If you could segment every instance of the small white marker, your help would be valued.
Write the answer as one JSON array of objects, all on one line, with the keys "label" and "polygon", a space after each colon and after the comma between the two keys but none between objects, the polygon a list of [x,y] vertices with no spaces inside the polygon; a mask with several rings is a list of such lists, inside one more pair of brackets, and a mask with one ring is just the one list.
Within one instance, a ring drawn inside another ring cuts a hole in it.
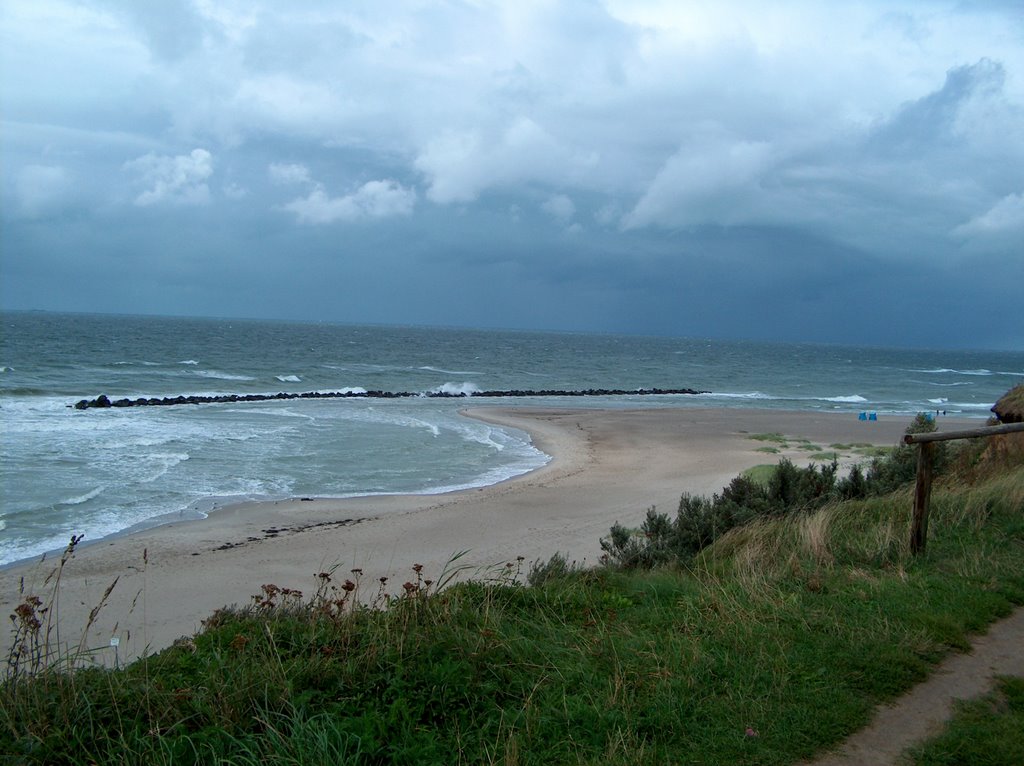
[{"label": "small white marker", "polygon": [[112,637],[110,640],[109,644],[111,647],[115,647],[115,648],[119,646],[120,641],[119,637]]}]

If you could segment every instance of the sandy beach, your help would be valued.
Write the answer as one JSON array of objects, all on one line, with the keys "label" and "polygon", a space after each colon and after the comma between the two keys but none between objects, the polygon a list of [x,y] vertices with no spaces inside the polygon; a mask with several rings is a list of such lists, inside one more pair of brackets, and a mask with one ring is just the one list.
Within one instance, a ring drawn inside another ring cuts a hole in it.
[{"label": "sandy beach", "polygon": [[[522,556],[525,564],[561,552],[580,562],[595,563],[600,555],[599,540],[614,522],[637,526],[649,506],[674,514],[681,493],[712,494],[745,468],[786,456],[802,466],[811,460],[792,443],[801,437],[825,448],[834,443],[896,444],[910,417],[883,417],[877,421],[859,421],[855,415],[761,410],[687,408],[627,410],[480,408],[468,409],[465,415],[526,431],[552,460],[543,469],[493,486],[439,495],[378,496],[348,499],[303,499],[234,505],[217,510],[206,520],[171,524],[81,547],[62,573],[59,606],[60,641],[78,647],[89,613],[116,578],[117,582],[83,643],[103,662],[115,659],[109,640],[119,638],[119,661],[166,647],[178,637],[195,633],[204,618],[221,606],[247,604],[265,582],[309,592],[315,588],[315,574],[335,566],[343,578],[353,567],[363,570],[364,593],[374,593],[379,577],[387,577],[395,590],[413,576],[412,564],[423,564],[425,577],[437,577],[453,554],[465,551],[458,563],[468,567],[463,577],[480,576]],[[0,570],[0,610],[9,615],[25,593],[48,594],[44,580],[57,558]],[[751,435],[776,432],[791,437],[789,449],[775,455],[757,451],[766,445]],[[978,426],[979,421],[939,418],[940,430]],[[6,651],[11,637],[5,630],[0,649]]]}]

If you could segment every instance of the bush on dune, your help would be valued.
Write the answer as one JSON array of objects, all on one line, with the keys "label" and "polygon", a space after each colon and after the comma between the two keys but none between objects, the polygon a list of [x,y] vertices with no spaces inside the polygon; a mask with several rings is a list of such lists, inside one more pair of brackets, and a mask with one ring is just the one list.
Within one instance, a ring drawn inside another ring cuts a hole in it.
[{"label": "bush on dune", "polygon": [[[746,475],[738,475],[723,490],[710,498],[683,493],[674,519],[651,507],[638,532],[616,523],[601,542],[605,563],[625,569],[648,568],[669,564],[686,565],[702,550],[730,531],[756,521],[812,512],[831,504],[888,495],[901,490],[916,479],[917,448],[900,443],[884,456],[873,458],[866,471],[855,464],[845,477],[838,478],[838,462],[801,468],[783,457],[766,482],[758,482]],[[1000,437],[993,439],[977,439],[952,447],[945,443],[936,443],[934,452],[934,475],[953,474],[964,481],[968,471],[979,472],[985,463],[1002,458],[1004,463],[1020,456],[1015,448],[998,445],[1015,443],[1013,439]],[[935,422],[922,413],[917,415],[906,430],[907,435],[936,431]]]}]

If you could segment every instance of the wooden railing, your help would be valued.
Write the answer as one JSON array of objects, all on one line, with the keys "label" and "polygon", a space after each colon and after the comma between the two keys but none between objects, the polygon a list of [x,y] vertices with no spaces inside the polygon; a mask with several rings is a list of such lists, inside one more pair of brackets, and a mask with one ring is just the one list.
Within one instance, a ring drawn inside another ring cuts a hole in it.
[{"label": "wooden railing", "polygon": [[908,445],[919,444],[919,451],[910,544],[911,552],[916,555],[924,552],[926,545],[933,462],[934,442],[981,437],[986,437],[1017,432],[1024,432],[1024,423],[1012,423],[972,429],[955,431],[908,434],[903,437],[903,442]]}]

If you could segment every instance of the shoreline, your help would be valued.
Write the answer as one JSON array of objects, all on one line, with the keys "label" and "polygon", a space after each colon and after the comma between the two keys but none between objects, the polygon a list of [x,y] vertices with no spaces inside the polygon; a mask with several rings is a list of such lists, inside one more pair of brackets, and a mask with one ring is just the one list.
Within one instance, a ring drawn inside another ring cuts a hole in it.
[{"label": "shoreline", "polygon": [[[910,417],[864,422],[849,413],[714,408],[592,409],[480,406],[459,410],[465,416],[527,432],[537,448],[552,457],[545,466],[491,485],[432,495],[377,495],[339,499],[301,499],[239,503],[216,508],[206,519],[174,522],[81,546],[62,574],[60,607],[62,640],[77,647],[89,613],[115,578],[120,578],[83,645],[98,650],[97,661],[114,661],[110,638],[120,638],[120,660],[164,648],[180,636],[193,634],[218,607],[247,604],[264,583],[311,592],[316,574],[336,566],[342,580],[355,568],[362,569],[364,595],[375,593],[379,577],[388,577],[390,590],[398,590],[414,564],[423,564],[424,575],[436,579],[455,553],[468,551],[459,563],[470,577],[484,576],[523,555],[525,568],[558,552],[583,563],[597,563],[600,539],[614,522],[638,525],[649,506],[673,514],[682,492],[711,495],[747,467],[788,457],[800,465],[811,461],[799,448],[768,455],[750,435],[776,432],[826,445],[839,442],[893,446],[902,435]],[[43,581],[58,557],[13,564],[0,571],[0,608],[9,614],[18,603],[20,586],[45,597]],[[962,428],[967,418],[940,419],[939,429]],[[0,639],[0,650],[8,648],[10,635]]]}]

